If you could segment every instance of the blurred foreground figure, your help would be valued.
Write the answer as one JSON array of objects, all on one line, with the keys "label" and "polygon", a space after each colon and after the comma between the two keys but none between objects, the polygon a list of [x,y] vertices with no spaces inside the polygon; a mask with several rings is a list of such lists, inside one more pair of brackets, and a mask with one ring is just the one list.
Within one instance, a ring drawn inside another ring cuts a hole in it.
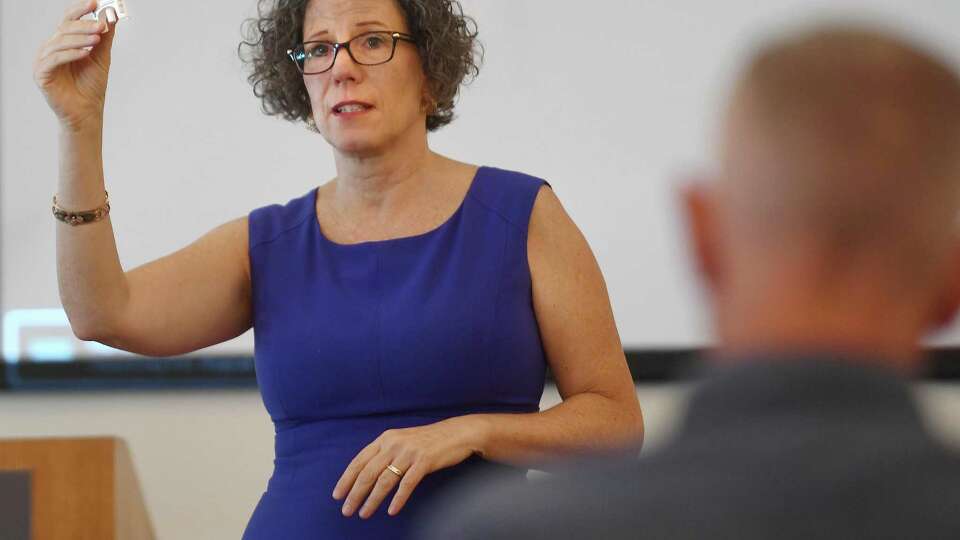
[{"label": "blurred foreground figure", "polygon": [[772,44],[755,56],[740,79],[725,118],[719,177],[683,192],[692,248],[710,297],[719,346],[711,359],[716,368],[695,394],[678,437],[662,451],[637,461],[578,466],[541,484],[494,483],[472,489],[429,528],[428,538],[443,539],[810,538],[960,538],[960,458],[937,444],[925,430],[904,378],[923,367],[919,339],[951,320],[958,307],[960,272],[957,226],[960,179],[960,81],[943,63],[896,38],[863,29],[830,27]]}]

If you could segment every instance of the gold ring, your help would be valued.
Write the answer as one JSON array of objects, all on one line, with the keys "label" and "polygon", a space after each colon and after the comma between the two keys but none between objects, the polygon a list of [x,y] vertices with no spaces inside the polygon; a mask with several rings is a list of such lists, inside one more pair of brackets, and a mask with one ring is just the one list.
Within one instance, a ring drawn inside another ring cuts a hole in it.
[{"label": "gold ring", "polygon": [[404,473],[398,468],[392,464],[391,464],[387,466],[387,470],[388,470],[397,476],[401,478],[402,478]]}]

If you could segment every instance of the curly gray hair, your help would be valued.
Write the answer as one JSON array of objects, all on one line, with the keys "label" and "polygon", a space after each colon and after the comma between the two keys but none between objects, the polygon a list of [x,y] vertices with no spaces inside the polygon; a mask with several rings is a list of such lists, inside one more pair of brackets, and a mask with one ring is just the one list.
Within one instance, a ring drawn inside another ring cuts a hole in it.
[{"label": "curly gray hair", "polygon": [[[395,0],[406,17],[410,34],[414,36],[428,84],[429,97],[432,101],[426,120],[427,130],[434,131],[450,123],[454,117],[455,102],[462,86],[478,75],[483,53],[474,19],[464,14],[458,0]],[[299,71],[285,52],[302,39],[304,17],[309,0],[258,0],[258,17],[244,21],[243,38],[238,48],[239,55],[250,71],[248,81],[252,84],[254,93],[261,100],[264,113],[279,116],[291,121],[302,121],[313,128],[313,120],[310,100]]]}]

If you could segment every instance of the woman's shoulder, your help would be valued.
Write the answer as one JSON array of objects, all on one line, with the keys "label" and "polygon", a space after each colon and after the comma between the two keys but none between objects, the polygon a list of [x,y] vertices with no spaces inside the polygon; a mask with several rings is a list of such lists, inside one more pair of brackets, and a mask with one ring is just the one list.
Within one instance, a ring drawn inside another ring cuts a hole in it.
[{"label": "woman's shoulder", "polygon": [[542,178],[526,173],[489,166],[479,167],[475,181],[475,189],[471,190],[471,196],[493,211],[498,213],[506,220],[523,229],[527,228],[534,205],[541,189],[545,186],[549,187],[549,183]]},{"label": "woman's shoulder", "polygon": [[488,180],[493,184],[504,189],[516,191],[526,189],[539,189],[542,185],[550,185],[545,179],[528,173],[491,166],[481,166],[478,173],[483,172]]},{"label": "woman's shoulder", "polygon": [[248,217],[250,247],[273,241],[284,233],[307,223],[309,218],[315,217],[316,188],[303,195],[292,199],[285,204],[273,204],[261,207],[251,211]]}]

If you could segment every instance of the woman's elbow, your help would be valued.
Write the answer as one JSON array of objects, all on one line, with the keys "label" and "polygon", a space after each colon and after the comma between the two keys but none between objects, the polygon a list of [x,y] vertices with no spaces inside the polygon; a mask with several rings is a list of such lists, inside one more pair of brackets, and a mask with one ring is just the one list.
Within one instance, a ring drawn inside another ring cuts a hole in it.
[{"label": "woman's elbow", "polygon": [[91,341],[102,342],[107,339],[109,333],[104,323],[90,318],[86,318],[74,316],[70,316],[68,311],[68,318],[71,329],[76,338],[82,341]]},{"label": "woman's elbow", "polygon": [[633,409],[627,420],[625,420],[625,430],[630,441],[636,446],[642,446],[645,433],[645,425],[642,410],[638,403]]},{"label": "woman's elbow", "polygon": [[620,402],[617,407],[619,414],[615,415],[616,421],[617,438],[626,446],[635,446],[639,447],[642,443],[644,438],[645,428],[643,413],[638,401],[635,395],[631,395],[626,399]]},{"label": "woman's elbow", "polygon": [[76,338],[83,341],[100,343],[109,347],[124,350],[121,337],[122,333],[117,331],[116,324],[101,317],[71,315],[68,310],[68,318],[71,329]]}]

